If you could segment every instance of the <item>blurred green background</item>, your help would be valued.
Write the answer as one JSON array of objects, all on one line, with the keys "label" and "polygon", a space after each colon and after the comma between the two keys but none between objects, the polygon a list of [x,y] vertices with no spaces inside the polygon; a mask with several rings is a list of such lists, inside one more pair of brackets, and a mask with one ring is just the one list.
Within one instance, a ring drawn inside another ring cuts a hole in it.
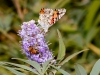
[{"label": "blurred green background", "polygon": [[[51,9],[63,8],[67,9],[67,11],[65,15],[55,24],[51,27],[46,37],[46,39],[48,42],[53,44],[49,45],[50,48],[53,52],[55,57],[57,56],[58,48],[59,48],[57,32],[56,30],[59,29],[62,35],[66,48],[66,57],[74,53],[84,49],[89,49],[89,51],[85,52],[82,53],[75,57],[67,63],[62,67],[64,69],[73,75],[75,75],[74,68],[74,64],[76,63],[80,63],[86,70],[88,74],[90,72],[92,67],[96,60],[100,58],[100,17],[100,0],[0,0],[0,61],[7,61],[17,63],[21,63],[18,61],[13,60],[10,58],[26,58],[25,55],[22,54],[21,49],[19,42],[20,41],[21,41],[20,37],[18,35],[18,30],[22,29],[20,27],[22,23],[22,22],[31,20],[32,19],[36,20],[37,21],[39,17],[39,12],[41,8],[53,8]],[[0,75],[13,75],[11,72],[1,67],[0,68]],[[60,73],[57,73],[57,75],[60,75]],[[26,74],[29,75],[29,73]]]}]

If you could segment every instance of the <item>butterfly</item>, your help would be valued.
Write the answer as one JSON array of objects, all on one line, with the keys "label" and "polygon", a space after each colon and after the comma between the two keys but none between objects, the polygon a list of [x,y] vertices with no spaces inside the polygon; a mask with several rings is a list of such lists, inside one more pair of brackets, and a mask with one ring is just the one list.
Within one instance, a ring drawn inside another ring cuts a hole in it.
[{"label": "butterfly", "polygon": [[29,46],[28,50],[30,53],[31,54],[39,54],[38,50],[33,48],[32,46]]},{"label": "butterfly", "polygon": [[56,23],[56,21],[57,21],[66,13],[66,9],[56,9],[52,10],[54,9],[50,9],[46,8],[48,9],[42,8],[40,11],[38,22],[40,25],[44,30],[44,32],[48,32],[48,30],[52,25]]}]

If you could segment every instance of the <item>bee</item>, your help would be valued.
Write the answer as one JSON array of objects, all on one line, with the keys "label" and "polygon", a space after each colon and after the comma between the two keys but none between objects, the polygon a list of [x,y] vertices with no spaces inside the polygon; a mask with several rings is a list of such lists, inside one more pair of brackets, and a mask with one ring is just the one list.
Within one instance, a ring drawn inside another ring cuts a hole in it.
[{"label": "bee", "polygon": [[29,49],[30,54],[39,54],[38,50],[33,48],[32,46],[29,46],[28,51]]}]

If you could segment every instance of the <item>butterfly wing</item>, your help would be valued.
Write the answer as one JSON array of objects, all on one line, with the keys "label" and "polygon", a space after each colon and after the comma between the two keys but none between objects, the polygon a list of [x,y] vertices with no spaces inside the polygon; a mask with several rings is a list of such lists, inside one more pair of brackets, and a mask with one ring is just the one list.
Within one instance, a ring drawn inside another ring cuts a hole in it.
[{"label": "butterfly wing", "polygon": [[55,22],[56,24],[56,20],[57,21],[66,13],[66,9],[56,9],[53,11],[53,15],[51,21],[52,26]]},{"label": "butterfly wing", "polygon": [[47,32],[49,27],[50,27],[50,24],[49,23],[51,19],[53,14],[53,10],[51,9],[46,9],[42,8],[40,11],[39,18],[38,22],[42,28],[43,28],[45,32]]},{"label": "butterfly wing", "polygon": [[44,30],[44,32],[48,32],[49,27],[51,27],[55,22],[56,24],[56,20],[57,21],[65,14],[66,10],[67,9],[54,9],[56,10],[50,9],[46,9],[42,8],[40,11],[40,12],[39,16],[40,14],[38,22],[40,25]]}]

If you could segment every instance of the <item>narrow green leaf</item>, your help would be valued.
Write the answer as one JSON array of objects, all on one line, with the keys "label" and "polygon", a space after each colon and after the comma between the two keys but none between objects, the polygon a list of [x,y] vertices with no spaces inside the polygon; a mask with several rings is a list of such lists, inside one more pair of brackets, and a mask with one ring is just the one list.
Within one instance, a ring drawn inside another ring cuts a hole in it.
[{"label": "narrow green leaf", "polygon": [[3,29],[4,26],[3,25],[2,17],[0,17],[0,32],[2,28]]},{"label": "narrow green leaf", "polygon": [[13,19],[12,15],[7,15],[3,17],[3,20],[1,16],[0,21],[0,31],[3,31],[3,29],[6,33],[9,29],[10,31],[11,26],[10,26],[12,21],[12,17]]},{"label": "narrow green leaf", "polygon": [[60,72],[64,75],[70,75],[70,74],[62,69],[59,68],[52,65],[51,66]]},{"label": "narrow green leaf", "polygon": [[13,16],[11,15],[7,15],[5,18],[5,22],[6,20],[5,24],[8,25],[6,24],[10,25],[13,18]]},{"label": "narrow green leaf", "polygon": [[81,34],[76,34],[70,37],[71,39],[72,37],[73,42],[79,47],[83,48],[84,44],[83,46],[83,38]]},{"label": "narrow green leaf", "polygon": [[51,5],[51,8],[56,8],[62,1],[63,0],[59,0],[55,2]]},{"label": "narrow green leaf", "polygon": [[98,33],[99,29],[99,28],[93,26],[89,31],[86,36],[86,44],[89,44],[95,35]]},{"label": "narrow green leaf", "polygon": [[14,59],[22,61],[32,66],[41,74],[42,74],[41,69],[40,63],[39,65],[37,62],[29,60],[26,60],[18,58],[12,58]]},{"label": "narrow green leaf", "polygon": [[68,0],[64,0],[66,1],[58,0],[52,4],[51,7],[52,8],[57,8],[55,7],[60,8],[72,1]]},{"label": "narrow green leaf", "polygon": [[1,66],[9,70],[15,74],[18,75],[27,75],[23,73],[18,71],[13,68],[4,66]]},{"label": "narrow green leaf", "polygon": [[59,30],[57,30],[58,35],[59,39],[59,50],[57,58],[57,60],[61,60],[65,55],[65,51],[66,49],[62,38],[61,34]]},{"label": "narrow green leaf", "polygon": [[42,71],[43,75],[49,67],[49,63],[53,60],[49,60],[45,62],[42,66],[43,66]]},{"label": "narrow green leaf", "polygon": [[90,71],[90,75],[99,75],[100,73],[100,58],[94,65],[91,72]]},{"label": "narrow green leaf", "polygon": [[39,74],[39,73],[30,67],[23,65],[13,63],[5,62],[0,62],[1,65],[9,65],[7,66],[11,65],[22,68],[26,70],[30,71],[34,73]]},{"label": "narrow green leaf", "polygon": [[99,0],[96,0],[92,1],[92,2],[89,9],[88,13],[85,20],[85,26],[84,24],[85,28],[86,32],[89,28],[90,30],[91,25],[92,27],[93,20],[95,17],[96,13],[99,9],[100,5],[100,1]]},{"label": "narrow green leaf", "polygon": [[77,64],[75,65],[76,75],[87,75],[86,71],[85,70],[81,65]]},{"label": "narrow green leaf", "polygon": [[59,7],[60,8],[61,8],[71,2],[70,0],[64,0],[66,1],[61,1],[63,2],[58,5]]},{"label": "narrow green leaf", "polygon": [[83,50],[75,53],[69,56],[63,60],[60,64],[61,65],[65,64],[67,62],[75,56],[85,51],[87,51],[87,49],[85,50]]}]

